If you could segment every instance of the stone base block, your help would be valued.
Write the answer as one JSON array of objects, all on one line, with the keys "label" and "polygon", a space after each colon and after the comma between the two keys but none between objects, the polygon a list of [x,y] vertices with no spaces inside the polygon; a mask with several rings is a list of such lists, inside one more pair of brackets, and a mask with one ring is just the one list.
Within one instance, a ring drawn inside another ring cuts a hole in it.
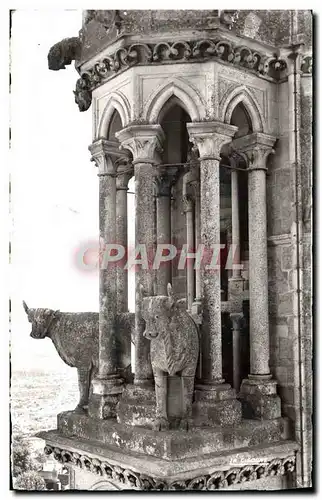
[{"label": "stone base block", "polygon": [[[213,425],[225,426],[234,425],[240,423],[242,414],[241,408],[241,404],[236,398],[235,390],[228,384],[219,384],[217,385],[197,385],[194,393],[193,414],[193,426],[196,427],[215,426]],[[155,418],[156,406],[155,393],[153,388],[147,389],[132,385],[127,385],[117,406],[117,421],[122,424],[134,426],[144,427],[152,429]],[[168,402],[168,414],[170,425],[170,429],[176,430],[180,422],[180,400],[179,395],[180,391],[171,391],[177,395],[174,402],[170,398]],[[168,383],[174,388],[179,379],[178,377],[168,377]]]},{"label": "stone base block", "polygon": [[94,419],[85,414],[71,411],[59,414],[57,425],[59,434],[68,438],[78,437],[87,441],[94,442],[130,453],[140,453],[151,457],[155,457],[165,460],[179,460],[216,452],[224,452],[230,450],[255,446],[265,443],[281,441],[285,435],[285,422],[283,418],[273,420],[257,421],[243,420],[239,425],[222,427],[216,426],[205,428],[197,428],[186,431],[179,430],[155,431],[149,429],[118,424],[114,419],[104,420]]},{"label": "stone base block", "polygon": [[97,379],[93,381],[93,390],[91,393],[88,408],[88,413],[92,418],[107,419],[116,417],[116,407],[123,389],[122,379],[108,379]]},{"label": "stone base block", "polygon": [[195,401],[193,405],[193,417],[196,426],[211,426],[215,425],[224,426],[235,425],[241,422],[242,415],[241,404],[236,398],[235,390],[228,384],[218,384],[217,386],[207,385],[197,385],[195,392]]},{"label": "stone base block", "polygon": [[273,380],[263,380],[263,381],[248,379],[244,379],[241,385],[240,393],[238,398],[242,404],[243,418],[268,419],[275,419],[281,417],[281,402],[280,398],[277,394],[276,389],[277,382]]},{"label": "stone base block", "polygon": [[121,398],[118,404],[116,412],[117,414],[117,421],[121,424],[133,426],[152,428],[155,418],[156,404],[154,387],[142,387],[134,385],[127,385],[124,390]]},{"label": "stone base block", "polygon": [[[73,469],[76,473],[75,488],[93,490],[201,490],[205,491],[214,490],[247,489],[251,490],[284,489],[295,487],[296,453],[299,447],[294,441],[280,441],[244,449],[201,454],[193,458],[167,460],[132,452],[119,448],[108,446],[102,442],[85,440],[78,437],[67,437],[56,431],[48,431],[37,434],[46,442],[45,453],[53,456],[59,462]],[[101,425],[108,423],[100,420]]]}]

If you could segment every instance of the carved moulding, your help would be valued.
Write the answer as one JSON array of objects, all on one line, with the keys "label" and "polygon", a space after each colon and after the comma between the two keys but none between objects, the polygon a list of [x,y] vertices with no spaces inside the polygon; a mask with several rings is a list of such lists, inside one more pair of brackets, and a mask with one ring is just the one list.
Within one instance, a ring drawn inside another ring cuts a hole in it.
[{"label": "carved moulding", "polygon": [[[199,61],[213,59],[221,60],[236,66],[244,67],[258,74],[265,75],[275,80],[279,80],[282,72],[287,68],[286,60],[282,59],[276,54],[269,56],[250,49],[244,45],[237,45],[223,38],[203,39],[197,41],[160,42],[155,44],[137,43],[117,49],[114,53],[96,62],[93,67],[81,73],[81,78],[76,82],[75,101],[82,101],[85,89],[90,93],[104,82],[111,75],[138,64],[150,64],[164,62],[178,62]],[[86,104],[81,111],[88,109],[88,95],[86,95]],[[78,98],[79,92],[83,92],[82,96]]]},{"label": "carved moulding", "polygon": [[52,454],[58,462],[75,466],[121,484],[123,489],[156,490],[215,490],[228,488],[229,486],[274,476],[285,476],[295,471],[296,461],[296,454],[290,455],[284,458],[276,458],[267,462],[232,468],[224,471],[216,471],[210,474],[199,475],[188,479],[178,479],[174,481],[148,476],[101,460],[57,447],[46,445],[44,450],[46,455]]}]

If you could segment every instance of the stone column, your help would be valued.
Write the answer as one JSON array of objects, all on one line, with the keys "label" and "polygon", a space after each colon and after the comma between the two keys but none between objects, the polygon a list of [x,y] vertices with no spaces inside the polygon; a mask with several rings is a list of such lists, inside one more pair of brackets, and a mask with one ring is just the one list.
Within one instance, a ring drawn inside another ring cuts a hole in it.
[{"label": "stone column", "polygon": [[[176,169],[174,169],[169,167],[162,169],[162,166],[155,178],[156,200],[156,204],[157,220],[156,225],[157,245],[171,244],[171,190],[174,180]],[[171,283],[171,261],[161,262],[159,269],[156,270],[156,295],[167,295],[167,287],[168,283]]]},{"label": "stone column", "polygon": [[[200,244],[200,227],[201,223],[200,218],[200,184],[199,179],[193,182],[194,191],[195,207],[195,244],[196,252]],[[195,292],[195,298],[194,302],[200,305],[201,299],[201,279],[200,266],[196,269]]]},{"label": "stone column", "polygon": [[[186,215],[186,234],[187,254],[194,253],[194,205],[192,197],[186,192],[183,196],[183,203],[184,211]],[[190,312],[195,295],[194,264],[194,260],[189,257],[186,261],[186,270],[187,292],[187,308]]]},{"label": "stone column", "polygon": [[243,318],[243,313],[231,313],[230,316],[233,328],[232,329],[232,334],[233,356],[233,387],[237,392],[239,391],[241,379],[240,378],[240,367],[241,361],[240,354],[241,344],[240,339],[241,331],[240,333],[241,327],[241,322]]},{"label": "stone column", "polygon": [[123,246],[125,249],[125,258],[121,261],[121,265],[117,265],[116,271],[117,275],[117,313],[128,312],[128,270],[124,268],[128,253],[128,231],[127,208],[127,199],[128,183],[133,174],[133,168],[129,162],[121,162],[124,164],[119,165],[117,170],[116,185],[116,243]]},{"label": "stone column", "polygon": [[[123,148],[131,151],[133,158],[135,181],[136,206],[135,210],[136,226],[136,249],[141,244],[146,250],[149,262],[148,270],[141,265],[137,265],[136,276],[135,339],[135,377],[134,384],[141,386],[151,386],[153,378],[150,356],[150,342],[143,337],[145,325],[141,315],[141,305],[139,288],[142,283],[145,295],[154,295],[155,281],[155,273],[152,268],[155,248],[155,209],[154,188],[155,166],[161,162],[157,154],[161,151],[161,143],[164,137],[161,125],[131,125],[116,134]],[[145,256],[141,254],[142,259]]]},{"label": "stone column", "polygon": [[116,315],[116,264],[106,262],[105,257],[106,245],[115,244],[116,228],[116,173],[115,160],[122,155],[117,144],[100,138],[89,147],[92,158],[98,168],[99,184],[99,213],[100,247],[102,252],[100,260],[99,283],[100,290],[99,303],[99,355],[98,372],[93,382],[93,392],[89,407],[89,415],[102,419],[115,416],[115,407],[119,396],[123,389],[122,380],[118,375],[117,364],[116,341],[115,323]]},{"label": "stone column", "polygon": [[[200,392],[213,392],[213,395],[208,395],[196,393],[196,399],[205,400],[212,398],[212,411],[207,417],[218,423],[229,423],[239,421],[241,416],[239,403],[234,399],[235,394],[228,384],[224,384],[222,376],[222,343],[220,281],[220,265],[214,269],[220,249],[220,185],[219,174],[220,152],[223,145],[229,142],[238,128],[218,122],[187,123],[190,140],[198,147],[200,155],[200,195],[201,243],[205,245],[205,252],[213,256],[215,261],[208,264],[204,263],[202,267],[203,292],[202,303],[202,336],[201,340],[202,358],[203,382]],[[224,398],[225,408],[229,409],[226,415],[215,411],[223,403],[218,403],[218,391],[222,402]]]},{"label": "stone column", "polygon": [[248,200],[249,222],[249,289],[250,311],[250,376],[242,382],[241,391],[245,406],[250,416],[261,418],[276,418],[280,416],[280,399],[276,393],[276,382],[271,380],[269,365],[269,333],[268,300],[267,244],[267,218],[266,195],[266,173],[267,169],[266,162],[268,155],[273,152],[272,148],[277,138],[261,133],[253,133],[253,134],[234,140],[234,148],[244,153],[248,161]]},{"label": "stone column", "polygon": [[[238,170],[231,170],[231,242],[233,250],[233,256],[232,261],[233,267],[231,275],[228,280],[228,299],[230,303],[231,312],[238,313],[242,311],[242,305],[244,285],[244,280],[241,274],[241,270],[236,266],[240,266],[240,230],[239,207],[238,176]],[[230,165],[237,168],[240,164],[240,157],[236,154],[232,154],[230,157]]]}]

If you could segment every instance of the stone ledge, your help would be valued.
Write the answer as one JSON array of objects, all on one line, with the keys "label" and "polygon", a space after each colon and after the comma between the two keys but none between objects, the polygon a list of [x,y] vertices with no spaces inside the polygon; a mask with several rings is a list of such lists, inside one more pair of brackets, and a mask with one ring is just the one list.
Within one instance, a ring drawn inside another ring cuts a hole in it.
[{"label": "stone ledge", "polygon": [[104,420],[90,418],[86,413],[64,412],[57,416],[58,422],[57,431],[62,437],[82,439],[125,452],[136,453],[169,461],[183,459],[188,459],[202,455],[244,448],[281,441],[285,436],[285,428],[286,422],[283,418],[265,421],[243,420],[239,425],[222,427],[216,426],[205,428],[196,428],[186,432],[178,430],[157,432],[149,429],[119,424],[114,419]]},{"label": "stone ledge", "polygon": [[[53,454],[55,459],[62,463],[66,463],[75,467],[79,467],[103,478],[119,482],[123,489],[154,490],[196,490],[238,489],[237,484],[243,484],[242,489],[259,489],[260,485],[256,486],[257,481],[266,478],[288,477],[295,470],[296,462],[296,453],[299,447],[297,443],[290,441],[279,442],[269,445],[258,446],[244,450],[237,449],[232,452],[210,454],[195,458],[170,462],[129,452],[124,453],[101,444],[76,438],[67,438],[59,434],[56,430],[36,434],[46,441],[45,453]],[[249,487],[245,487],[244,482],[250,482]],[[288,486],[292,486],[293,481],[288,481]]]}]

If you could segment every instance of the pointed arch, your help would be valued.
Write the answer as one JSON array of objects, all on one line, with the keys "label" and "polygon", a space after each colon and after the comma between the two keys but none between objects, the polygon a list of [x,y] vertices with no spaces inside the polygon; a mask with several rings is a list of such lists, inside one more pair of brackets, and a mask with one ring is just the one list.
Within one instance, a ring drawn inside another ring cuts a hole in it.
[{"label": "pointed arch", "polygon": [[108,132],[110,121],[112,117],[115,110],[119,113],[121,120],[123,128],[127,126],[130,121],[130,107],[128,101],[122,93],[116,91],[110,94],[104,109],[99,125],[97,134],[97,138],[106,138]]},{"label": "pointed arch", "polygon": [[263,114],[259,105],[255,98],[244,84],[237,87],[226,95],[222,101],[220,108],[220,120],[226,123],[230,123],[233,111],[239,103],[242,103],[246,110],[249,115],[250,119],[252,123],[252,127],[254,132],[266,132],[265,120]]},{"label": "pointed arch", "polygon": [[143,119],[150,123],[158,123],[160,118],[160,114],[163,107],[171,97],[175,96],[180,102],[182,106],[189,115],[192,121],[199,121],[204,118],[205,112],[205,105],[197,91],[188,84],[180,79],[175,78],[158,88],[149,98],[143,112]]}]

